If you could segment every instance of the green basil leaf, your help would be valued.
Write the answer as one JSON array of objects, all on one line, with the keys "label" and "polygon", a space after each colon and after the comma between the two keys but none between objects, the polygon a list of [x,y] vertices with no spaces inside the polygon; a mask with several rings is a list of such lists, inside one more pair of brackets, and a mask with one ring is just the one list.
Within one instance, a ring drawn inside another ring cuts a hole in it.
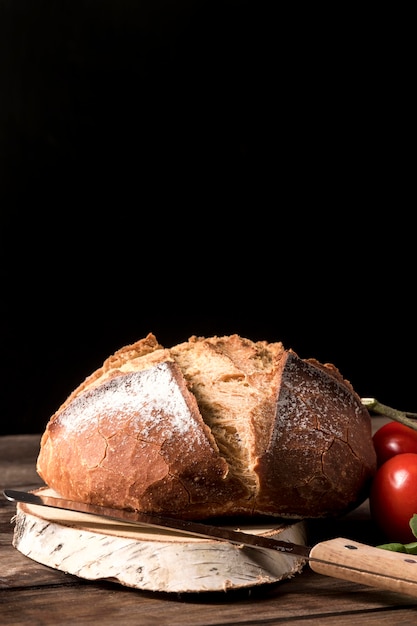
[{"label": "green basil leaf", "polygon": [[377,547],[382,549],[387,550],[398,552],[407,553],[407,550],[405,545],[401,543],[388,543],[386,544],[382,544],[377,546]]},{"label": "green basil leaf", "polygon": [[392,551],[410,554],[417,554],[417,541],[413,542],[407,544],[395,543],[382,544],[377,546],[379,548]]},{"label": "green basil leaf", "polygon": [[417,554],[417,542],[413,542],[405,545],[406,551],[407,553],[412,554]]},{"label": "green basil leaf", "polygon": [[414,514],[410,520],[409,524],[412,531],[415,537],[417,538],[417,514]]}]

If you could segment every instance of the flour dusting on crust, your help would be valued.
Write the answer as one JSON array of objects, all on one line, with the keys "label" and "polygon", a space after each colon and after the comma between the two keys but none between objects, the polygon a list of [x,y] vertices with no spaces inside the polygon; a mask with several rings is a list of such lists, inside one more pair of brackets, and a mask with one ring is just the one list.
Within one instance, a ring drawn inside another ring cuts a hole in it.
[{"label": "flour dusting on crust", "polygon": [[[74,400],[58,417],[56,423],[64,429],[65,434],[76,433],[80,435],[87,430],[91,430],[91,423],[96,421],[98,430],[106,437],[110,437],[129,423],[129,435],[151,440],[155,438],[166,440],[188,432],[195,424],[195,420],[187,408],[185,399],[173,375],[172,370],[168,363],[158,363],[153,370],[145,370],[114,377],[92,390],[85,392]],[[201,443],[203,436],[201,429],[195,429],[196,443]]]}]

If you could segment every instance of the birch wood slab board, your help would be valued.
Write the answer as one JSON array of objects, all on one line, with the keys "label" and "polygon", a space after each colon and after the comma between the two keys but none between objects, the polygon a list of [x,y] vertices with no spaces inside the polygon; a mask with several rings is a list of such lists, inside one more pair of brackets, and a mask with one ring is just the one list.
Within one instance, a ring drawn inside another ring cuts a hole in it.
[{"label": "birch wood slab board", "polygon": [[[290,578],[301,572],[305,564],[304,559],[282,553],[234,545],[224,542],[188,536],[179,533],[122,523],[91,515],[18,503],[14,523],[13,546],[23,554],[39,563],[88,580],[106,580],[115,581],[125,586],[150,591],[183,593],[190,592],[223,591],[273,583]],[[242,531],[269,536],[305,545],[306,541],[306,529],[304,521],[291,524],[279,524],[275,526],[239,526]],[[34,492],[55,496],[60,495],[47,487]]]}]

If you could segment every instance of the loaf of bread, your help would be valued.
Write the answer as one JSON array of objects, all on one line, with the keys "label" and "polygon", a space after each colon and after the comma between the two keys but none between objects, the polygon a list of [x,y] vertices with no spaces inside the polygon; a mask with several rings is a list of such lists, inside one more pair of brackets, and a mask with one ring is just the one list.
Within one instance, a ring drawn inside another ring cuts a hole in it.
[{"label": "loaf of bread", "polygon": [[287,519],[316,518],[340,515],[355,507],[367,497],[370,482],[376,470],[376,458],[371,435],[371,418],[352,386],[333,365],[302,358],[279,342],[253,341],[236,335],[206,338],[193,336],[186,342],[165,349],[151,332],[147,337],[122,348],[111,356],[74,391],[50,419],[42,436],[36,470],[47,485],[66,498],[120,508],[135,509],[188,519],[233,516],[273,516]]}]

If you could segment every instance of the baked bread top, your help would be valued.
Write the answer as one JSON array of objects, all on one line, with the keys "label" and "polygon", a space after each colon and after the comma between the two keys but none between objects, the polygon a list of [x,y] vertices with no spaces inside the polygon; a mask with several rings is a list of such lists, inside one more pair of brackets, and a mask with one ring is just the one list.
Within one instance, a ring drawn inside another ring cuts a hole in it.
[{"label": "baked bread top", "polygon": [[124,347],[111,356],[76,389],[50,419],[41,440],[37,469],[45,483],[66,498],[121,508],[131,508],[191,519],[225,516],[269,515],[292,519],[334,516],[350,510],[366,498],[376,465],[369,414],[351,385],[332,364],[320,364],[316,359],[302,359],[279,342],[254,341],[235,335],[220,337],[191,337],[186,342],[165,349],[152,333],[135,343]]}]

